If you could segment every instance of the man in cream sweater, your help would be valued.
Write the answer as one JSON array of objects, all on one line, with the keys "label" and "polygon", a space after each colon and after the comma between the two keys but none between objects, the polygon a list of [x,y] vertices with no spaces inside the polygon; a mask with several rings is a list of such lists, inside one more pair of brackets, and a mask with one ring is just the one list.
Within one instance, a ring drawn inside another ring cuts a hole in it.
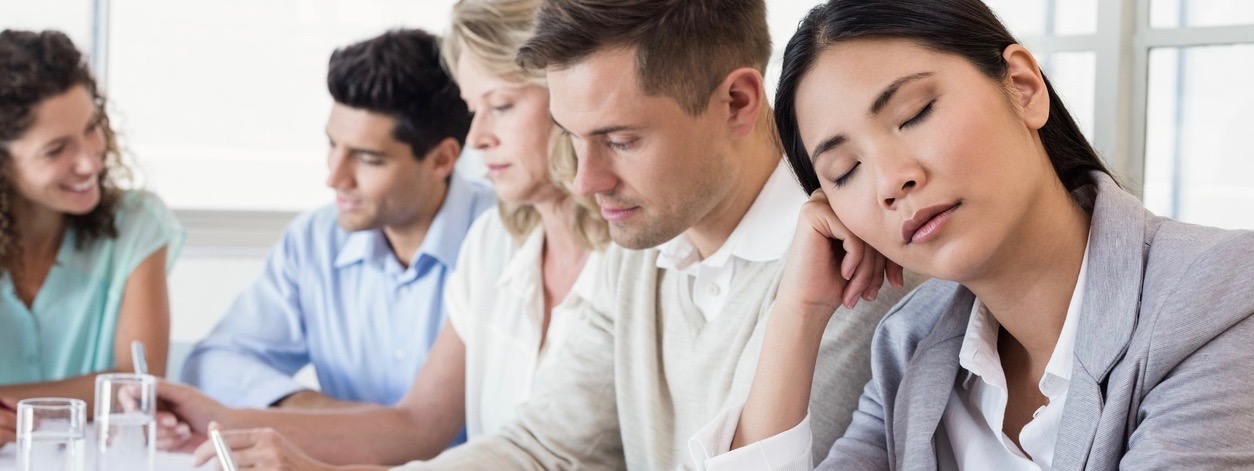
[{"label": "man in cream sweater", "polygon": [[[548,69],[552,118],[572,137],[580,161],[574,190],[597,198],[616,244],[604,255],[595,305],[579,314],[562,357],[552,367],[539,372],[531,400],[520,407],[518,420],[497,435],[480,437],[429,462],[409,464],[400,469],[615,469],[654,470],[696,467],[689,459],[689,438],[729,404],[744,400],[753,376],[765,325],[800,209],[807,197],[780,158],[761,74],[771,52],[764,1],[565,0],[544,2],[537,17],[536,34],[520,51],[519,60],[525,67]],[[820,457],[846,427],[869,375],[869,342],[877,322],[905,291],[885,287],[867,292],[879,298],[836,315],[826,331],[814,387],[825,401],[811,404],[815,454]],[[919,281],[907,276],[907,289]]]}]

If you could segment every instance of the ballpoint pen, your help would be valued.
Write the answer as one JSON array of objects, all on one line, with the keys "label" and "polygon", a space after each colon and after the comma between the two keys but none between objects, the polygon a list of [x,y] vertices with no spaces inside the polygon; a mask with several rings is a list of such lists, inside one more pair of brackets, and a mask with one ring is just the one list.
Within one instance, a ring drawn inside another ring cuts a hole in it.
[{"label": "ballpoint pen", "polygon": [[230,452],[230,449],[225,442],[219,430],[215,427],[211,427],[209,432],[211,440],[215,449],[219,463],[223,471],[239,471]]},{"label": "ballpoint pen", "polygon": [[131,345],[133,366],[136,374],[147,375],[147,365],[144,346],[140,340],[132,340]]}]

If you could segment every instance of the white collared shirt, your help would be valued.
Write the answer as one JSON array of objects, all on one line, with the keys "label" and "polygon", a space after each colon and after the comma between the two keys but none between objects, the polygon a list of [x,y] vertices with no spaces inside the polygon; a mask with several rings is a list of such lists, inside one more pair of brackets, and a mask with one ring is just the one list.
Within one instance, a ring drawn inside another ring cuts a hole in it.
[{"label": "white collared shirt", "polygon": [[478,219],[471,228],[462,247],[459,265],[447,284],[445,295],[449,321],[465,345],[466,361],[466,422],[468,437],[494,433],[514,419],[517,407],[531,396],[536,370],[554,361],[566,341],[570,327],[583,304],[592,299],[596,273],[602,254],[592,251],[569,293],[551,312],[547,333],[543,332],[544,302],[541,260],[544,242],[543,230],[534,228],[521,245],[515,243],[505,228],[497,211],[490,211]]},{"label": "white collared shirt", "polygon": [[[953,390],[942,418],[942,430],[938,434],[940,471],[974,470],[1047,471],[1052,470],[1052,459],[1069,386],[1074,358],[1074,347],[1086,277],[1088,255],[1087,246],[1080,271],[1059,337],[1037,387],[1049,402],[1034,412],[1033,419],[1022,428],[1018,436],[1022,450],[1002,431],[1008,397],[1008,388],[997,348],[1000,325],[978,298],[974,304],[960,353],[959,363],[966,378]],[[957,469],[950,468],[956,462]]]},{"label": "white collared shirt", "polygon": [[[1033,419],[1021,431],[1019,441],[1028,454],[1021,453],[1001,430],[1008,398],[1004,374],[996,348],[999,326],[986,308],[976,299],[960,353],[960,366],[968,372],[966,379],[954,389],[947,404],[937,436],[939,471],[975,470],[1046,471],[1052,470],[1052,460],[1073,367],[1074,347],[1082,302],[1089,254],[1087,245],[1081,267],[1058,341],[1038,387],[1050,402],[1036,412]],[[725,409],[689,440],[690,455],[702,471],[747,470],[800,471],[813,469],[811,447],[813,438],[809,414],[793,428],[735,450],[729,450],[744,402]]]},{"label": "white collared shirt", "polygon": [[786,163],[781,160],[749,209],[721,247],[713,254],[702,260],[698,251],[685,233],[659,246],[658,267],[689,275],[688,287],[694,303],[708,323],[717,316],[728,298],[731,281],[737,266],[745,262],[761,262],[783,259],[794,233],[802,205],[807,201],[807,197],[794,180]]}]

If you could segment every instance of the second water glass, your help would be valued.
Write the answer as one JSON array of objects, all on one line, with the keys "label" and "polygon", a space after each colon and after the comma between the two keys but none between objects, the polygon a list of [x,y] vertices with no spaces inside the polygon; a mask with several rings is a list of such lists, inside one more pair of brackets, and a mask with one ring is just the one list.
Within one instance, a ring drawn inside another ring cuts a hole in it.
[{"label": "second water glass", "polygon": [[97,435],[96,471],[152,471],[154,467],[156,434],[156,378],[150,375],[117,373],[97,375],[96,382],[95,424]]}]

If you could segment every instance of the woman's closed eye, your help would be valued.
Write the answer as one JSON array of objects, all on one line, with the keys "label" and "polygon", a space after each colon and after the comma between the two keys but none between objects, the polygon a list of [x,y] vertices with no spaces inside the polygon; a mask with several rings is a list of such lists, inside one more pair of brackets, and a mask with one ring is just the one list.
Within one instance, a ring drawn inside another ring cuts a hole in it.
[{"label": "woman's closed eye", "polygon": [[904,122],[901,126],[902,129],[913,126],[920,123],[928,117],[932,111],[936,100],[933,100],[920,110],[915,116]]},{"label": "woman's closed eye", "polygon": [[861,163],[857,161],[854,166],[850,168],[851,169],[841,176],[833,180],[834,184],[838,187],[843,187],[854,173]]}]

